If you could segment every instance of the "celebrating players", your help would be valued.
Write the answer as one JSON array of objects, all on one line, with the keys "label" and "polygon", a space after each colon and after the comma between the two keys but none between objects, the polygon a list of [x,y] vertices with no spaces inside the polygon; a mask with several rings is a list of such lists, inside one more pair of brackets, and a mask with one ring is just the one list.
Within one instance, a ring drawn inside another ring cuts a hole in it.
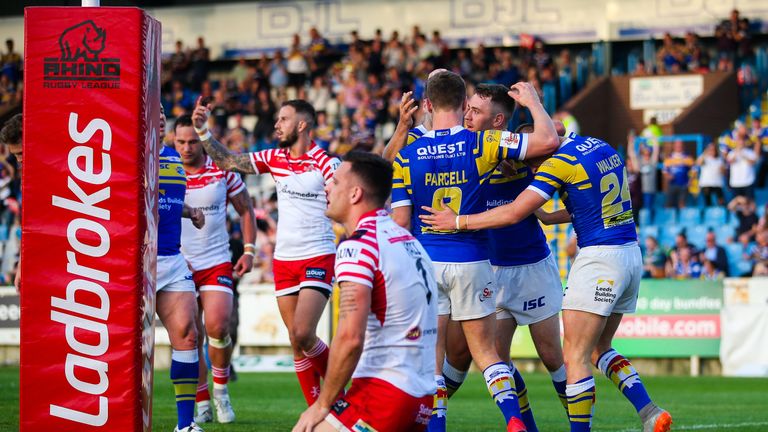
[{"label": "celebrating players", "polygon": [[638,244],[625,165],[614,149],[599,139],[571,134],[551,157],[542,163],[533,181],[513,202],[479,214],[460,213],[450,207],[441,209],[423,207],[431,214],[421,215],[421,220],[433,229],[450,229],[473,230],[504,227],[522,221],[552,197],[559,189],[566,207],[572,218],[580,249],[569,274],[563,304],[564,346],[567,380],[566,390],[571,431],[590,431],[595,397],[595,386],[591,368],[593,363],[616,385],[637,410],[646,432],[664,432],[669,430],[672,420],[670,414],[652,402],[637,372],[629,361],[611,347],[613,337],[624,314],[635,312],[642,269],[642,258]]},{"label": "celebrating players", "polygon": [[495,279],[489,259],[486,232],[458,232],[457,226],[441,230],[432,230],[418,219],[422,206],[449,207],[456,211],[485,208],[482,185],[487,182],[498,163],[504,159],[523,159],[541,156],[553,152],[558,144],[557,135],[531,84],[519,83],[512,87],[510,94],[516,101],[529,108],[535,120],[540,120],[533,133],[522,135],[499,131],[471,132],[461,126],[466,106],[466,87],[460,76],[451,72],[439,72],[428,79],[426,93],[434,129],[400,151],[395,158],[392,205],[394,218],[401,226],[410,227],[435,262],[439,291],[439,315],[436,375],[438,389],[433,418],[430,422],[430,429],[445,429],[446,390],[442,369],[445,346],[445,330],[449,317],[461,322],[472,357],[482,370],[489,390],[502,413],[509,431],[525,431],[525,426],[521,420],[517,397],[508,365],[500,359],[495,349]]},{"label": "celebrating players", "polygon": [[[344,226],[349,238],[339,245],[336,257],[336,275],[341,289],[338,331],[331,346],[328,373],[319,398],[301,417],[293,432],[346,430],[411,431],[423,430],[429,420],[435,384],[433,380],[437,323],[437,290],[432,263],[426,251],[409,232],[395,223],[383,208],[390,194],[392,179],[392,165],[381,157],[366,153],[350,152],[327,187],[328,204],[327,215]],[[345,396],[337,399],[351,376],[352,384]]]},{"label": "celebrating players", "polygon": [[[186,205],[202,209],[208,222],[203,229],[197,230],[190,221],[182,224],[182,253],[192,269],[195,284],[200,294],[199,299],[204,319],[205,332],[208,338],[208,352],[212,367],[214,387],[214,402],[218,423],[231,423],[235,418],[227,388],[232,350],[232,340],[228,333],[233,310],[233,270],[229,249],[229,236],[226,229],[227,203],[231,202],[240,217],[245,248],[245,252],[233,267],[239,277],[252,269],[255,246],[255,221],[249,195],[239,175],[235,173],[221,170],[204,152],[197,133],[193,129],[191,116],[186,115],[178,118],[175,123],[175,148],[180,155],[187,176]],[[213,421],[205,364],[201,360],[200,375],[196,397],[198,413],[195,419],[196,424]]]},{"label": "celebrating players", "polygon": [[275,284],[278,306],[283,320],[288,329],[294,353],[296,373],[306,401],[310,406],[320,393],[320,378],[325,375],[328,359],[328,346],[316,336],[316,328],[332,288],[335,239],[330,220],[325,216],[326,202],[325,184],[330,181],[339,163],[338,159],[330,157],[310,139],[310,134],[315,122],[315,111],[310,104],[302,100],[286,101],[280,108],[275,126],[280,148],[247,154],[233,154],[213,137],[206,128],[211,106],[202,106],[199,99],[192,117],[194,126],[207,153],[221,169],[248,174],[270,173],[277,183],[279,215],[274,263]]},{"label": "celebrating players", "polygon": [[[156,311],[168,333],[172,350],[170,375],[175,389],[178,420],[175,432],[199,432],[203,430],[193,422],[196,389],[198,378],[198,359],[196,319],[197,307],[195,288],[190,272],[180,250],[181,226],[182,217],[191,218],[195,228],[203,228],[205,221],[204,214],[198,209],[193,209],[184,205],[186,182],[184,171],[178,154],[172,147],[162,146],[160,153],[159,189],[160,193],[158,210],[159,216],[158,230],[157,285]],[[161,120],[160,125],[161,141],[165,125],[165,117],[161,109]]]}]

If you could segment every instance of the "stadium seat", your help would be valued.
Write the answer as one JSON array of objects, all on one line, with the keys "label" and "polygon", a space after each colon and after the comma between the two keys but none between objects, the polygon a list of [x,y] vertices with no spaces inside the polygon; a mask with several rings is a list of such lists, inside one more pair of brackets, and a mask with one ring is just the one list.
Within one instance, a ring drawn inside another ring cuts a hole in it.
[{"label": "stadium seat", "polygon": [[763,207],[768,201],[768,189],[762,188],[757,188],[759,189],[755,189],[755,203],[756,201],[758,207]]},{"label": "stadium seat", "polygon": [[692,244],[697,248],[703,248],[705,244],[705,238],[710,228],[704,225],[696,224],[698,225],[690,225],[686,227],[686,233],[688,241]]},{"label": "stadium seat", "polygon": [[651,220],[651,213],[650,209],[649,209],[644,208],[639,210],[638,218],[639,224],[642,228],[646,226],[651,225],[652,221]]},{"label": "stadium seat", "polygon": [[699,207],[685,207],[680,210],[679,215],[679,224],[686,226],[695,226],[700,224],[701,220],[701,215]]},{"label": "stadium seat", "polygon": [[720,225],[718,226],[711,226],[715,231],[718,244],[722,244],[726,243],[730,240],[734,240],[735,231],[733,226],[729,225]]},{"label": "stadium seat", "polygon": [[723,207],[707,207],[704,211],[704,224],[711,226],[724,226],[727,222],[727,210]]},{"label": "stadium seat", "polygon": [[656,210],[654,217],[654,225],[665,226],[673,225],[677,223],[677,212],[675,208],[662,208]]},{"label": "stadium seat", "polygon": [[654,225],[642,225],[640,228],[640,236],[639,240],[642,244],[647,236],[654,236],[658,241],[659,233],[659,227]]},{"label": "stadium seat", "polygon": [[660,231],[658,240],[663,247],[668,248],[674,246],[675,241],[675,237],[679,234],[682,229],[682,227],[675,225],[670,224],[668,225],[664,225],[660,227]]}]

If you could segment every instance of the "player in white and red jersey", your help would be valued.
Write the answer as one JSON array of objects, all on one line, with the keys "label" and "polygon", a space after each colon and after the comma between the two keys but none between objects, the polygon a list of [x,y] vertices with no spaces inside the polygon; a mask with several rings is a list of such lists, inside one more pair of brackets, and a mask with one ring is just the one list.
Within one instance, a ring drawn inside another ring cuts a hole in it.
[{"label": "player in white and red jersey", "polygon": [[[336,255],[336,276],[341,289],[339,323],[331,348],[328,372],[319,398],[301,417],[293,431],[362,430],[395,431],[417,431],[425,428],[432,410],[437,330],[437,286],[432,263],[426,251],[410,232],[396,224],[383,208],[390,193],[393,169],[390,163],[377,155],[352,151],[345,158],[327,189],[328,199],[327,215],[344,226],[349,238],[339,245]],[[353,382],[346,395],[336,398],[351,377]]]},{"label": "player in white and red jersey", "polygon": [[326,200],[325,185],[330,181],[339,163],[338,159],[329,156],[311,140],[310,135],[315,122],[315,109],[304,100],[291,100],[282,104],[275,127],[279,143],[278,149],[247,154],[234,154],[210,135],[206,126],[211,106],[201,106],[199,99],[193,115],[193,122],[206,151],[221,169],[249,174],[271,174],[276,183],[280,216],[278,221],[274,268],[277,301],[282,318],[288,329],[294,353],[295,369],[307,404],[313,403],[320,391],[320,378],[324,376],[328,360],[328,346],[316,336],[316,327],[331,291],[334,271],[333,266],[335,249],[331,221],[325,216]]},{"label": "player in white and red jersey", "polygon": [[[203,229],[198,230],[193,227],[191,222],[183,222],[181,236],[181,251],[193,272],[193,280],[198,291],[201,317],[200,340],[198,346],[202,347],[202,334],[206,334],[208,338],[208,352],[213,373],[214,401],[218,422],[229,423],[235,420],[227,388],[232,350],[232,341],[229,332],[233,311],[233,272],[226,221],[227,206],[230,201],[240,217],[246,251],[233,268],[238,277],[252,270],[255,251],[255,221],[250,197],[238,173],[222,171],[204,152],[197,133],[193,129],[191,117],[185,114],[177,119],[175,125],[175,148],[180,155],[187,178],[185,204],[203,211],[208,222]],[[200,361],[198,385],[196,395],[198,414],[195,418],[196,423],[212,422],[213,418],[208,388],[207,369],[204,361]]]}]

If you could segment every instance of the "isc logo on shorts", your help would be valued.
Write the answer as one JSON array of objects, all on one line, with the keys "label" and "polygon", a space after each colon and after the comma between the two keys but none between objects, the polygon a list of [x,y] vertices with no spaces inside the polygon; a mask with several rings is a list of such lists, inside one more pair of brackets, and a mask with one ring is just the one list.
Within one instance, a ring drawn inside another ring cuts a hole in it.
[{"label": "isc logo on shorts", "polygon": [[326,270],[321,268],[307,268],[305,273],[305,277],[308,279],[325,280],[326,276]]},{"label": "isc logo on shorts", "polygon": [[493,296],[493,291],[489,288],[487,287],[482,290],[482,292],[478,294],[478,298],[480,302],[484,302],[489,299]]},{"label": "isc logo on shorts", "polygon": [[231,288],[233,284],[232,279],[226,276],[218,276],[217,278],[217,282],[221,285],[226,286]]}]

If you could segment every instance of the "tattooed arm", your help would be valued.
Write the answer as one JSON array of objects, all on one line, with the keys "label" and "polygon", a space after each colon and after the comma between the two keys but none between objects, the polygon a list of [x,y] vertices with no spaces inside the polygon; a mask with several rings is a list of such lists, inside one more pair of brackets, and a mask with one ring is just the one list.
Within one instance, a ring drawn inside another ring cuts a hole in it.
[{"label": "tattooed arm", "polygon": [[293,431],[310,431],[325,418],[336,398],[350,379],[359,360],[363,350],[368,315],[370,310],[371,296],[371,288],[358,284],[344,281],[340,283],[340,290],[339,320],[337,333],[332,342],[330,349],[328,366],[324,383],[317,401],[303,413]]},{"label": "tattooed arm", "polygon": [[[201,135],[201,141],[207,153],[216,163],[222,170],[233,171],[245,174],[258,174],[251,162],[250,154],[246,153],[234,153],[208,133],[208,138],[203,140]],[[204,106],[201,104],[202,96],[197,101],[192,116],[193,125],[196,130],[207,130],[207,125],[210,114],[211,105]]]}]

